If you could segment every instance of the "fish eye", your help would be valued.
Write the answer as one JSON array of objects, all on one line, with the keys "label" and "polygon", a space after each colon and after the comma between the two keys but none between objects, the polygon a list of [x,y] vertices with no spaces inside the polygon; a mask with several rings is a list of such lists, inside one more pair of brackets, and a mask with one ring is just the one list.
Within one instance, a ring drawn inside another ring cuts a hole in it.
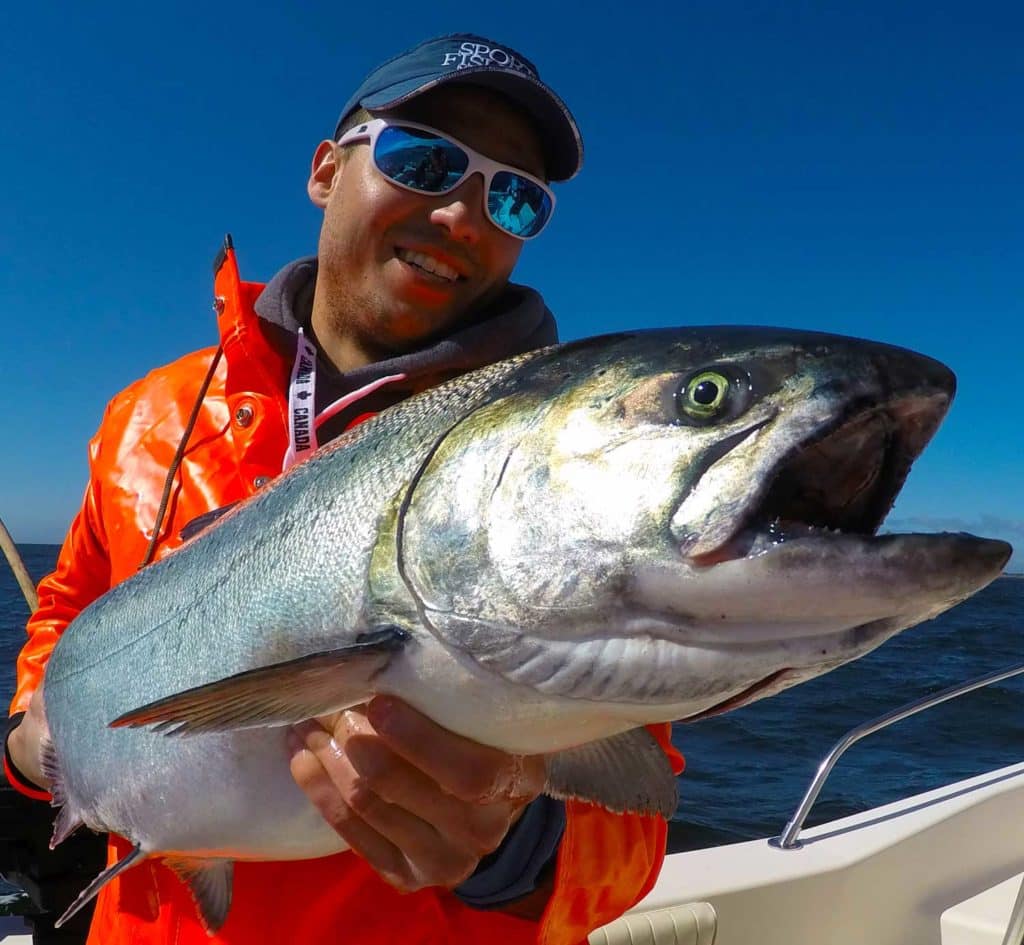
[{"label": "fish eye", "polygon": [[676,395],[676,402],[681,420],[701,424],[725,418],[732,419],[744,411],[749,403],[750,379],[742,372],[723,367],[711,367],[694,372],[679,388]]}]

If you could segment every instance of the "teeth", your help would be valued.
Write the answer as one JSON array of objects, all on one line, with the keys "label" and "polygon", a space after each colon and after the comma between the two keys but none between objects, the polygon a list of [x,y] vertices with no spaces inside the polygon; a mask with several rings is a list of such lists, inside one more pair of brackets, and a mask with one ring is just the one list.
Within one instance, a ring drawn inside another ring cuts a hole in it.
[{"label": "teeth", "polygon": [[422,253],[404,249],[398,249],[396,254],[403,260],[442,278],[451,281],[455,281],[459,274],[454,268]]}]

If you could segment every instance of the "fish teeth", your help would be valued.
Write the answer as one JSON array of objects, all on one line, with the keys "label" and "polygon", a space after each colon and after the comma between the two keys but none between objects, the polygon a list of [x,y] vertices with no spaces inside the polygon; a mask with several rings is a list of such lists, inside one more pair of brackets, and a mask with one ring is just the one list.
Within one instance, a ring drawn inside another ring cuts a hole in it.
[{"label": "fish teeth", "polygon": [[396,254],[403,260],[440,277],[453,282],[457,280],[459,273],[452,267],[421,252],[403,249],[398,249]]}]

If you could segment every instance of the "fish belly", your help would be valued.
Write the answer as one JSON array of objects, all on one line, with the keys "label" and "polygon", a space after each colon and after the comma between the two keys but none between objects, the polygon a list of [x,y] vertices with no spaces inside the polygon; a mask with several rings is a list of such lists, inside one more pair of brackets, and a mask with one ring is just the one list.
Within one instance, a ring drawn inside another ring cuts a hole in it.
[{"label": "fish belly", "polygon": [[348,846],[328,825],[291,778],[284,728],[265,728],[186,737],[165,736],[145,730],[93,730],[88,759],[75,756],[75,746],[90,744],[66,732],[58,741],[71,755],[57,760],[70,774],[64,790],[71,808],[93,829],[112,831],[139,845],[147,853],[169,852],[249,860],[311,859],[343,851]]}]

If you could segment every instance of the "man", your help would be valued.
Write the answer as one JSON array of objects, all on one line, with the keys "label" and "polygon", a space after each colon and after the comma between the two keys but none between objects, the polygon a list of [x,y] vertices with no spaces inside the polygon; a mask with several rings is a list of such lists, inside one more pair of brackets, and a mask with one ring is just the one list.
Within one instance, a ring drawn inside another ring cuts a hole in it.
[{"label": "man", "polygon": [[[429,40],[375,69],[344,107],[333,139],[321,142],[313,157],[307,192],[324,213],[317,255],[288,265],[266,286],[241,281],[230,240],[218,262],[214,286],[221,345],[156,370],[113,399],[90,450],[90,481],[82,509],[71,528],[54,574],[44,580],[22,657],[5,762],[11,780],[45,797],[37,745],[46,725],[39,690],[46,659],[64,627],[93,599],[178,543],[194,519],[247,497],[324,442],[372,413],[453,375],[555,341],[555,321],[535,291],[508,282],[525,240],[540,234],[554,206],[546,181],[572,178],[582,160],[582,142],[570,112],[521,54],[479,36],[457,35]],[[236,864],[231,912],[217,935],[207,938],[185,887],[166,867],[148,860],[102,888],[89,938],[90,943],[429,942],[467,941],[575,943],[635,902],[654,881],[664,853],[665,823],[652,817],[616,816],[579,802],[562,805],[542,795],[544,759],[514,757],[447,732],[396,699],[377,698],[370,705],[303,723],[291,734],[291,771],[297,784],[354,851],[310,861]],[[491,211],[506,191],[510,174],[531,213],[499,220]],[[412,182],[401,171],[436,148],[447,174]],[[126,842],[112,838],[111,863],[127,854]],[[312,398],[317,420],[311,424],[305,407]]]}]

